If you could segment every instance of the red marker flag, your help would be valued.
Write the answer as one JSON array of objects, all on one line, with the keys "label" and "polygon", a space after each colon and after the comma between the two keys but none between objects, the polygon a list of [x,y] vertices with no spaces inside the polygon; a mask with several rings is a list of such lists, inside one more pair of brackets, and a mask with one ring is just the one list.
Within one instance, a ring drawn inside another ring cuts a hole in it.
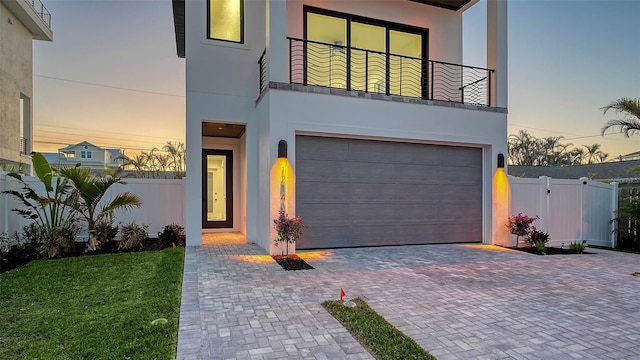
[{"label": "red marker flag", "polygon": [[343,289],[341,287],[340,292],[340,303],[343,303],[343,299],[345,295],[346,297],[346,295]]}]

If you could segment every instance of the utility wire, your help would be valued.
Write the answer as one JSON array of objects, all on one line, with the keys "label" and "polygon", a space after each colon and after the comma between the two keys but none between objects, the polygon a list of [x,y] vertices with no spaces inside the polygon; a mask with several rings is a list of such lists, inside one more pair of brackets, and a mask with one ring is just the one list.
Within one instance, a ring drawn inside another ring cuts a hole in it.
[{"label": "utility wire", "polygon": [[[102,130],[82,128],[72,127],[67,127],[55,125],[39,124],[33,124],[37,127],[49,127],[59,129],[63,129],[74,130],[94,132],[104,133],[108,133],[117,135],[132,136],[139,137],[156,138],[160,139],[180,141],[184,141],[184,139],[178,138],[168,138],[160,136],[156,136],[137,134],[130,134],[119,132],[106,131]],[[54,131],[44,130],[40,131],[52,132]],[[91,135],[86,135],[89,136]]]},{"label": "utility wire", "polygon": [[135,92],[144,93],[182,98],[186,97],[183,95],[179,95],[159,92],[144,90],[128,88],[102,84],[82,81],[54,77],[42,75],[33,75],[34,77],[38,77],[42,78],[55,80],[74,83],[94,86],[115,89]]}]

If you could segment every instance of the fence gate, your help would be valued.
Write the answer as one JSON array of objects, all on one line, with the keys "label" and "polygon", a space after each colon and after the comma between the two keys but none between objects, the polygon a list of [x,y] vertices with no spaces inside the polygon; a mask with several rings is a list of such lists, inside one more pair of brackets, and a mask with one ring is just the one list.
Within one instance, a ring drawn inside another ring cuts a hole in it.
[{"label": "fence gate", "polygon": [[585,241],[589,244],[616,247],[616,238],[613,232],[614,226],[610,221],[615,217],[618,201],[618,183],[608,184],[585,179],[576,180],[568,179],[554,179],[547,177],[541,177],[537,179],[528,179],[509,177],[512,191],[511,206],[511,214],[521,213],[531,216],[539,216],[540,220],[534,222],[533,226],[550,234],[550,246],[562,246],[567,247],[572,242],[580,242]]}]

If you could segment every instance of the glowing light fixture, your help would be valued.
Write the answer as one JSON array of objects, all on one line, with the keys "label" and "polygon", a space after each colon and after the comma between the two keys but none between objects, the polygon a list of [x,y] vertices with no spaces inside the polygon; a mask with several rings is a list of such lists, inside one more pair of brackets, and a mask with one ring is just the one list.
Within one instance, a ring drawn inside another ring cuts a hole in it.
[{"label": "glowing light fixture", "polygon": [[497,167],[500,168],[504,168],[504,155],[501,153],[500,152],[497,156],[497,163],[498,163]]},{"label": "glowing light fixture", "polygon": [[287,158],[287,144],[286,140],[280,140],[278,144],[278,158]]}]

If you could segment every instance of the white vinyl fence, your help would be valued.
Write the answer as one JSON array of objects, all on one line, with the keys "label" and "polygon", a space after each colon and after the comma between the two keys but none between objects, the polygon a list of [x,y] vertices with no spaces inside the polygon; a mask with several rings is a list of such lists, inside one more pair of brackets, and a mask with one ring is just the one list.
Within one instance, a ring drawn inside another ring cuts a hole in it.
[{"label": "white vinyl fence", "polygon": [[[185,219],[186,180],[182,179],[178,180],[135,178],[126,178],[122,180],[127,184],[115,184],[110,188],[105,196],[105,200],[109,200],[116,194],[127,191],[139,196],[144,204],[139,208],[115,212],[115,224],[124,224],[134,222],[139,225],[148,225],[150,237],[156,237],[165,225],[176,223],[184,227]],[[12,196],[1,193],[6,190],[14,190],[18,191],[22,189],[21,185],[16,179],[7,176],[5,172],[0,171],[0,233],[5,232],[12,236],[15,232],[21,232],[24,225],[28,224],[30,220],[26,219],[15,213],[12,209],[21,208],[21,203]],[[44,193],[44,185],[35,177],[26,176],[22,178],[30,184],[33,189],[42,194]],[[80,235],[81,238],[86,238],[86,234]]]},{"label": "white vinyl fence", "polygon": [[618,205],[618,182],[609,184],[583,179],[578,180],[554,179],[544,176],[537,179],[509,177],[511,188],[511,215],[521,213],[530,216],[539,216],[540,220],[533,223],[536,228],[548,232],[550,236],[550,246],[560,246],[564,244],[565,249],[572,242],[581,242],[586,240],[587,244],[615,247],[617,238],[613,232],[615,225],[610,222],[615,216]]}]

